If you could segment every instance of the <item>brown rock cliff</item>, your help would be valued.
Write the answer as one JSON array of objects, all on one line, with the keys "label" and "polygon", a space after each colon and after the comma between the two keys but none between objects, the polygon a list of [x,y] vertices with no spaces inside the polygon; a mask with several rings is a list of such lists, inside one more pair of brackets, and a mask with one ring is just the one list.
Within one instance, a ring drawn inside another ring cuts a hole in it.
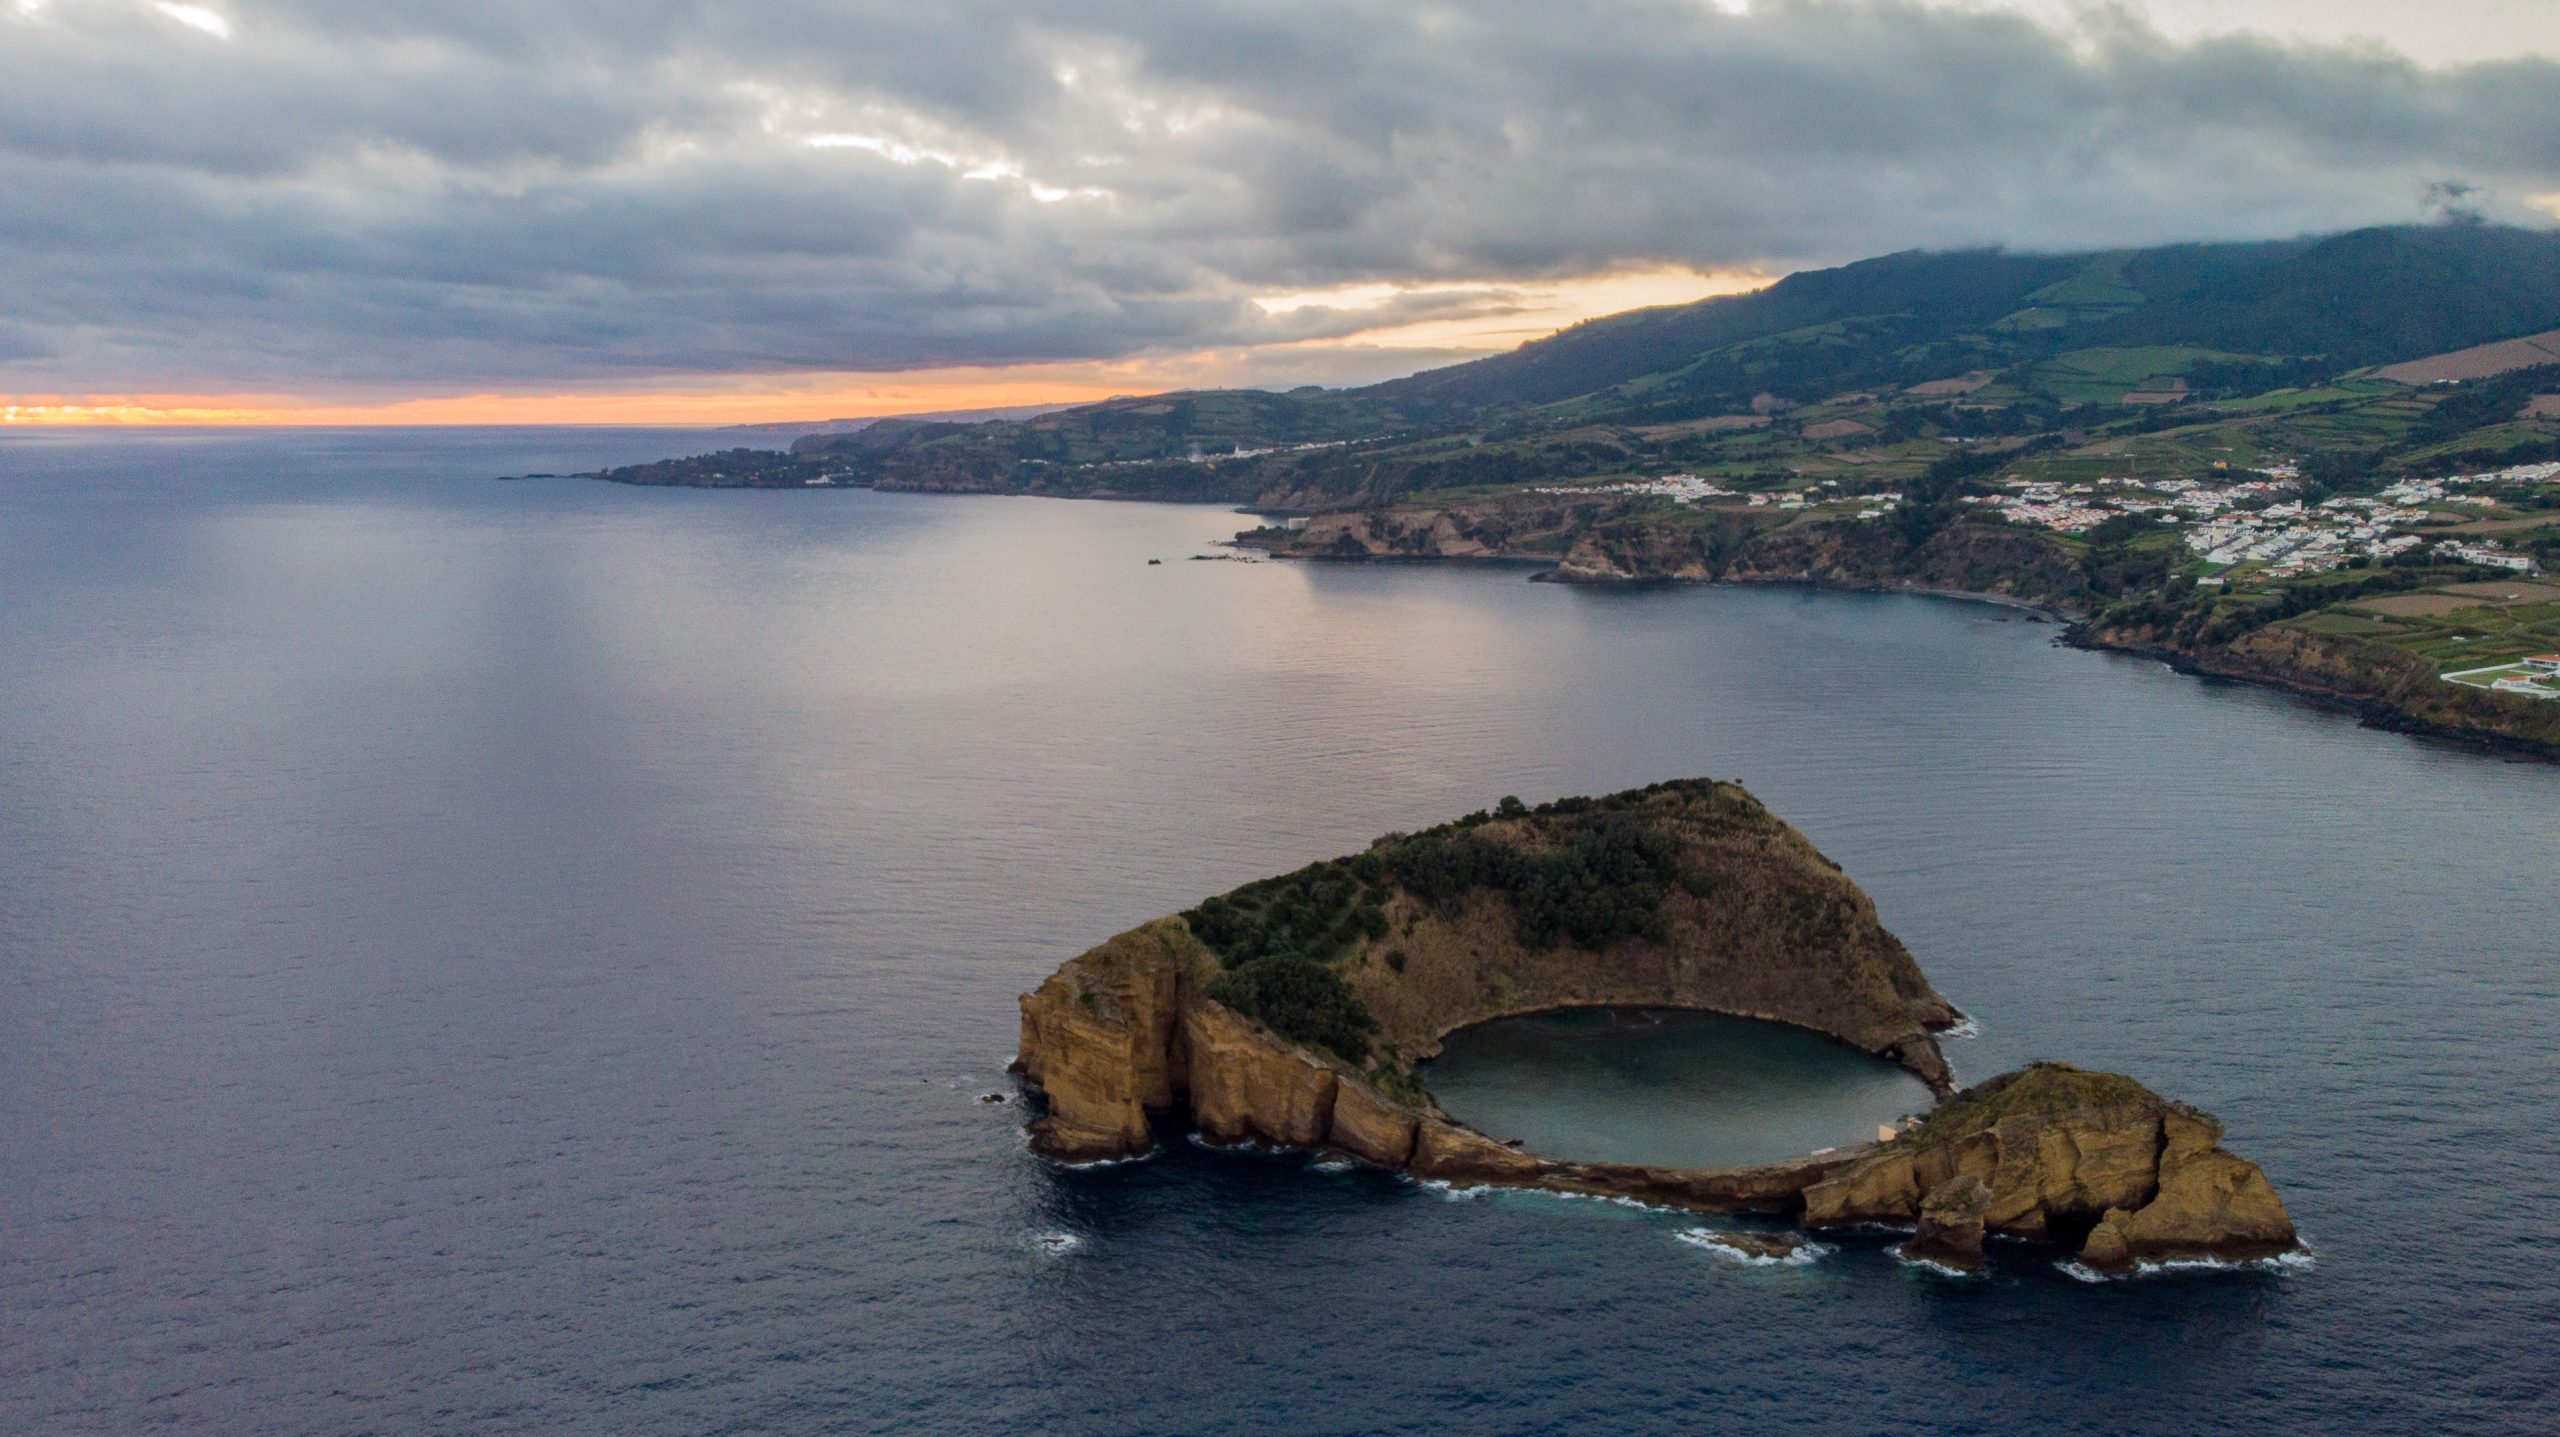
[{"label": "brown rock cliff", "polygon": [[2176,1256],[2257,1257],[2289,1250],[2297,1245],[2291,1221],[2258,1167],[2217,1147],[2221,1129],[2210,1118],[2160,1098],[2128,1077],[2042,1063],[1965,1090],[1915,1129],[1838,1174],[1805,1189],[1802,1221],[1810,1228],[1911,1224],[1981,1184],[1979,1200],[1966,1199],[1987,1233],[2080,1245],[2091,1264],[2117,1269],[2139,1260]]}]

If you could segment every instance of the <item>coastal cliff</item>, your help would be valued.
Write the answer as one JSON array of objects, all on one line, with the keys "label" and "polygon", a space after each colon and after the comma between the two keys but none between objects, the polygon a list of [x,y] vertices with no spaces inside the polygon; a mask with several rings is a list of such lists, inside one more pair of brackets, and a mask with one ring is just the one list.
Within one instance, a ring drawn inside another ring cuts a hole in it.
[{"label": "coastal cliff", "polygon": [[[2192,673],[2265,685],[2353,711],[2374,727],[2444,738],[2524,756],[2560,760],[2560,704],[2441,681],[2438,664],[2411,649],[2354,637],[2272,611],[2234,633],[2217,630],[2213,604],[2124,601],[2140,584],[2166,582],[2166,551],[2069,543],[2051,531],[1967,513],[1913,544],[1891,521],[1789,517],[1766,510],[1643,508],[1543,496],[1540,505],[1490,500],[1458,506],[1375,509],[1316,515],[1301,531],[1255,530],[1239,539],[1283,557],[1307,559],[1551,559],[1541,581],[1603,587],[1667,583],[1799,584],[1832,589],[1922,592],[2014,604],[2074,621],[2064,638],[2075,646],[2147,654]],[[2364,585],[2422,586],[2431,575],[2392,573]],[[2434,577],[2456,585],[2473,571],[2455,570]]]},{"label": "coastal cliff", "polygon": [[2560,760],[2560,704],[2449,683],[2438,677],[2440,665],[2404,648],[2316,630],[2299,622],[2271,623],[2215,645],[2138,624],[2096,622],[2073,627],[2068,637],[2084,646],[2150,655],[2188,672],[2280,688],[2352,710],[2372,726],[2454,740],[2548,760]]},{"label": "coastal cliff", "polygon": [[2282,1203],[2258,1166],[2219,1148],[2220,1123],[2195,1110],[2163,1099],[2130,1078],[2042,1062],[1968,1089],[1936,1110],[1919,1126],[1804,1190],[1803,1224],[1815,1228],[1917,1225],[1912,1255],[1959,1267],[1978,1263],[1985,1234],[2079,1246],[2081,1261],[2100,1271],[2122,1271],[2140,1262],[2190,1258],[2244,1259],[2276,1255],[2297,1247],[2296,1233]]},{"label": "coastal cliff", "polygon": [[1596,521],[1628,507],[1628,500],[1604,495],[1584,497],[1538,496],[1436,506],[1380,507],[1328,511],[1314,515],[1302,529],[1259,536],[1285,556],[1320,559],[1552,559],[1565,552],[1574,535]]},{"label": "coastal cliff", "polygon": [[1769,534],[1740,552],[1721,578],[1738,583],[1805,583],[1833,587],[1934,589],[2067,605],[2086,598],[2086,580],[2079,558],[2044,531],[1998,523],[1960,522],[1947,525],[1913,547],[1883,523],[1835,521],[1789,527]]},{"label": "coastal cliff", "polygon": [[1817,849],[1737,786],[1699,779],[1532,809],[1508,799],[1497,809],[1244,888],[1115,937],[1066,964],[1023,1000],[1019,1069],[1047,1100],[1029,1131],[1035,1152],[1070,1164],[1125,1159],[1152,1149],[1154,1120],[1180,1114],[1206,1139],[1328,1150],[1431,1181],[1532,1187],[1694,1209],[1792,1216],[1808,1227],[1916,1226],[1911,1255],[1961,1268],[1977,1260],[1985,1234],[2075,1245],[2089,1267],[2112,1271],[2167,1257],[2264,1257],[2295,1246],[2291,1222],[2260,1170],[2218,1147],[2219,1125],[2124,1078],[2045,1063],[1956,1094],[1912,1132],[1746,1169],[1696,1169],[1549,1160],[1471,1131],[1433,1103],[1415,1069],[1453,1029],[1509,1014],[1600,1004],[1700,1009],[1793,1023],[1902,1064],[1947,1097],[1953,1085],[1932,1033],[1961,1020],[1877,919],[1871,903]]},{"label": "coastal cliff", "polygon": [[2086,597],[2086,578],[2078,555],[2045,531],[1988,522],[1952,523],[1913,546],[1891,525],[1843,518],[1789,522],[1793,516],[1774,510],[1692,509],[1612,499],[1604,492],[1589,498],[1542,494],[1534,504],[1515,497],[1458,505],[1346,510],[1318,514],[1296,531],[1255,531],[1239,537],[1283,557],[1306,559],[1457,558],[1549,559],[1556,563],[1548,581],[1602,585],[1673,582],[1800,583],[1826,587],[1941,589],[2067,605]]},{"label": "coastal cliff", "polygon": [[1942,1092],[1951,1080],[1932,1033],[1961,1019],[1877,918],[1871,902],[1805,839],[1736,785],[1697,780],[1531,809],[1516,803],[1241,889],[1114,938],[1067,964],[1023,1001],[1022,1068],[1050,1097],[1034,1139],[1043,1154],[1079,1161],[1146,1150],[1147,1116],[1184,1100],[1205,1134],[1305,1145],[1328,1139],[1342,1085],[1356,1086],[1345,1145],[1366,1155],[1411,1142],[1396,1114],[1427,1108],[1414,1069],[1451,1030],[1496,1017],[1564,1006],[1617,1005],[1702,1009],[1794,1023],[1901,1064]]}]

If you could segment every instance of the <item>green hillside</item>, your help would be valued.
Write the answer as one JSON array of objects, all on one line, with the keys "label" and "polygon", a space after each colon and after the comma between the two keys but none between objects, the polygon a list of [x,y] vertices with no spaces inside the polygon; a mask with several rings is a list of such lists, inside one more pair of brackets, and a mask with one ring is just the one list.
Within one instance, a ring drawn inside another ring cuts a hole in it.
[{"label": "green hillside", "polygon": [[2443,392],[2354,378],[2362,369],[2560,327],[2560,233],[2459,225],[2371,230],[2279,243],[2188,245],[2077,255],[1909,252],[1791,276],[1759,292],[1596,319],[1500,355],[1356,390],[1204,391],[1125,398],[1019,420],[978,423],[899,421],[799,441],[792,460],[750,465],[725,455],[636,467],[611,476],[638,483],[803,484],[815,479],[892,488],[1213,500],[1312,510],[1419,496],[1684,470],[1761,488],[1801,475],[1854,470],[1859,480],[1900,481],[1925,468],[1943,441],[2065,438],[2077,447],[2209,424],[2224,457],[2335,450],[2360,467],[2532,453],[2551,428],[2466,404],[2421,424]]},{"label": "green hillside", "polygon": [[892,487],[1221,500],[1313,509],[1445,489],[1606,477],[1670,463],[1736,476],[1773,473],[1874,435],[1886,443],[2079,431],[2147,432],[2203,403],[2257,404],[2264,413],[2315,411],[2333,430],[2324,441],[2367,450],[2388,446],[2408,415],[2351,413],[2376,394],[2330,383],[2358,369],[2560,326],[2560,234],[2465,225],[2382,229],[2277,243],[2189,245],[2080,255],[1909,252],[1791,276],[1759,292],[1596,319],[1501,355],[1356,390],[1206,391],[1122,399],[1008,423],[892,423],[801,441],[796,451],[844,481]]}]

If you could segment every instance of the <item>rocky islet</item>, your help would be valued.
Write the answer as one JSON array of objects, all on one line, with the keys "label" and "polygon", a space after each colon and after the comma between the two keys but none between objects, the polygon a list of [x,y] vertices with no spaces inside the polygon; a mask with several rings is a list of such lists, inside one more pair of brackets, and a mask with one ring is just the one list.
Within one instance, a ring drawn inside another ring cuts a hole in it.
[{"label": "rocky islet", "polygon": [[[1876,1226],[1913,1231],[1904,1255],[1958,1271],[1978,1267],[1987,1236],[2054,1244],[2101,1273],[2169,1260],[2252,1261],[2299,1248],[2290,1216],[2260,1168],[2220,1147],[2221,1125],[2122,1076],[2043,1062],[1957,1092],[1933,1035],[1962,1021],[1838,867],[1737,785],[1697,779],[1531,809],[1514,802],[1420,835],[1390,835],[1365,854],[1304,870],[1117,936],[1066,964],[1023,1000],[1019,1070],[1047,1099],[1029,1128],[1035,1152],[1066,1164],[1126,1160],[1152,1149],[1155,1121],[1180,1115],[1206,1140],[1326,1150],[1427,1181],[1528,1187],[1708,1212],[1780,1215],[1814,1231]],[[1551,1160],[1472,1131],[1434,1103],[1414,1071],[1448,1033],[1495,1016],[1602,1005],[1698,1009],[1795,1024],[1902,1064],[1946,1099],[1921,1124],[1890,1138],[1755,1167],[1695,1168]],[[1548,908],[1577,876],[1636,909],[1581,920],[1579,943]],[[1318,968],[1279,985],[1240,985],[1230,976],[1254,964]],[[1325,1015],[1330,1042],[1289,1036],[1311,1006]],[[1475,855],[1450,878],[1450,851]]]}]

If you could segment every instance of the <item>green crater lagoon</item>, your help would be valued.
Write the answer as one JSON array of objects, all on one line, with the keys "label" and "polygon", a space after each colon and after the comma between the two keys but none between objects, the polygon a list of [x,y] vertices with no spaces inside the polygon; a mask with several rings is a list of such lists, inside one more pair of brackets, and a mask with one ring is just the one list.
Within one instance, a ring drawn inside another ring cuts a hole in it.
[{"label": "green crater lagoon", "polygon": [[1479,1130],[1552,1158],[1688,1166],[1734,1166],[1776,1161],[1874,1137],[1878,1125],[1931,1107],[1928,1087],[1900,1067],[1819,1035],[1776,1023],[1698,1012],[1594,1007],[1497,1020],[1449,1035],[1442,1055],[1422,1066],[1423,1081],[1449,1112]]}]

